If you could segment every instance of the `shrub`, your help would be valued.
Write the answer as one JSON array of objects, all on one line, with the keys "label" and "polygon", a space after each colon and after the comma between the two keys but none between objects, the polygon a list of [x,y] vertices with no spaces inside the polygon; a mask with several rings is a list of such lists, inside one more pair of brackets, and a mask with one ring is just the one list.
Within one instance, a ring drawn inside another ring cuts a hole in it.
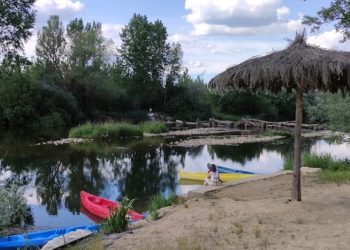
[{"label": "shrub", "polygon": [[20,226],[33,224],[33,219],[29,208],[26,203],[26,202],[21,193],[16,185],[13,185],[8,188],[2,187],[0,185],[0,235],[7,233],[6,230],[11,226]]},{"label": "shrub", "polygon": [[143,132],[156,134],[160,133],[164,133],[168,131],[168,129],[166,125],[162,122],[156,121],[147,121],[149,122],[144,122],[139,124],[139,125]]},{"label": "shrub", "polygon": [[128,210],[132,209],[132,205],[135,200],[136,199],[129,200],[124,198],[120,204],[120,206],[117,210],[113,212],[111,216],[104,221],[101,228],[103,232],[108,233],[118,233],[122,232],[126,230],[129,223],[128,216],[127,218]]},{"label": "shrub", "polygon": [[126,123],[104,123],[100,124],[84,123],[86,124],[71,129],[69,132],[69,137],[74,138],[97,139],[106,139],[132,137],[142,137],[143,135],[142,131],[138,126]]},{"label": "shrub", "polygon": [[149,210],[151,219],[155,220],[158,219],[159,215],[158,210],[163,207],[170,206],[176,203],[178,198],[177,197],[175,194],[171,194],[168,198],[165,197],[160,194],[158,194],[152,198],[149,206],[148,209]]}]

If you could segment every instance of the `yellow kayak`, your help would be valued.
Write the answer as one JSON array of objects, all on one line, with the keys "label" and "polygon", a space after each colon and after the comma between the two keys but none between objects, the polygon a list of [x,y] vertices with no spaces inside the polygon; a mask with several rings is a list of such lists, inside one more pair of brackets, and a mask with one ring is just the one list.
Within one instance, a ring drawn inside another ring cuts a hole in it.
[{"label": "yellow kayak", "polygon": [[[207,172],[194,172],[180,171],[179,173],[180,179],[195,180],[200,181],[204,181],[208,174]],[[248,174],[232,173],[220,173],[219,176],[222,181],[225,182],[242,179],[254,176],[252,174]]]}]

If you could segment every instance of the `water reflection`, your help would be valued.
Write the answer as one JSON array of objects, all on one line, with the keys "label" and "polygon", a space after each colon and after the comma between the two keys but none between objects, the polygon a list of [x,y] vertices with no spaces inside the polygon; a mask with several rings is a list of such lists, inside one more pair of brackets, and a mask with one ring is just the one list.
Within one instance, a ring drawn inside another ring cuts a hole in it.
[{"label": "water reflection", "polygon": [[[91,143],[57,146],[31,146],[36,142],[29,139],[14,140],[10,135],[0,139],[0,182],[4,183],[19,182],[25,191],[25,195],[32,209],[36,226],[70,226],[90,222],[87,216],[81,214],[81,207],[79,194],[82,190],[114,200],[119,200],[123,197],[136,198],[135,209],[144,212],[151,197],[160,192],[167,194],[172,192],[183,193],[199,186],[193,185],[179,185],[177,174],[179,169],[206,171],[206,164],[210,162],[231,167],[262,173],[271,173],[281,170],[283,165],[283,159],[291,154],[293,150],[293,145],[292,141],[264,144],[248,144],[237,146],[203,146],[187,148],[166,146],[166,141],[158,138],[146,138],[142,140],[118,141],[107,143]],[[335,143],[318,141],[307,141],[303,143],[304,151],[311,151],[325,147],[332,148]],[[335,150],[345,146],[341,144],[330,150]],[[346,144],[345,148],[349,149],[349,144]]]}]

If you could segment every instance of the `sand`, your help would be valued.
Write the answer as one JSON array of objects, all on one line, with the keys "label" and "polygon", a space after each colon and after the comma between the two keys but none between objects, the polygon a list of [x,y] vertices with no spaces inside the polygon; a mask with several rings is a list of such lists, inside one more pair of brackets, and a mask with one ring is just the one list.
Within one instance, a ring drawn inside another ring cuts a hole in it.
[{"label": "sand", "polygon": [[148,222],[141,227],[125,233],[110,243],[107,249],[284,249],[350,249],[350,185],[325,184],[319,183],[314,175],[310,175],[302,177],[302,202],[290,202],[291,174],[264,180],[260,180],[222,189],[203,198],[190,199],[181,204],[166,209],[165,215],[157,221]]}]

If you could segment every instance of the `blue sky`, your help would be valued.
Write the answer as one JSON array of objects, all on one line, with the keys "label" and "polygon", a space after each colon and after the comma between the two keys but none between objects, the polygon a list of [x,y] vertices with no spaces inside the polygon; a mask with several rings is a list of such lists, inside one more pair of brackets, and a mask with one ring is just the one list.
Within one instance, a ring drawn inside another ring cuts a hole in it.
[{"label": "blue sky", "polygon": [[[146,15],[150,21],[161,20],[167,29],[169,37],[169,42],[180,42],[184,53],[183,58],[183,65],[188,68],[191,75],[195,76],[199,75],[207,81],[228,67],[239,63],[253,56],[262,55],[282,49],[288,45],[287,38],[292,39],[297,31],[302,30],[301,19],[303,15],[314,15],[323,6],[329,6],[330,0],[243,0],[78,0],[37,0],[36,4],[37,14],[37,21],[33,36],[26,44],[25,49],[27,56],[35,56],[36,33],[45,23],[50,14],[59,14],[64,23],[76,17],[81,17],[86,21],[97,21],[102,23],[104,35],[115,42],[117,47],[120,43],[119,36],[120,30],[127,24],[134,13]],[[309,34],[309,43],[330,49],[350,50],[349,42],[339,43],[342,36],[329,25],[317,34]]]}]

